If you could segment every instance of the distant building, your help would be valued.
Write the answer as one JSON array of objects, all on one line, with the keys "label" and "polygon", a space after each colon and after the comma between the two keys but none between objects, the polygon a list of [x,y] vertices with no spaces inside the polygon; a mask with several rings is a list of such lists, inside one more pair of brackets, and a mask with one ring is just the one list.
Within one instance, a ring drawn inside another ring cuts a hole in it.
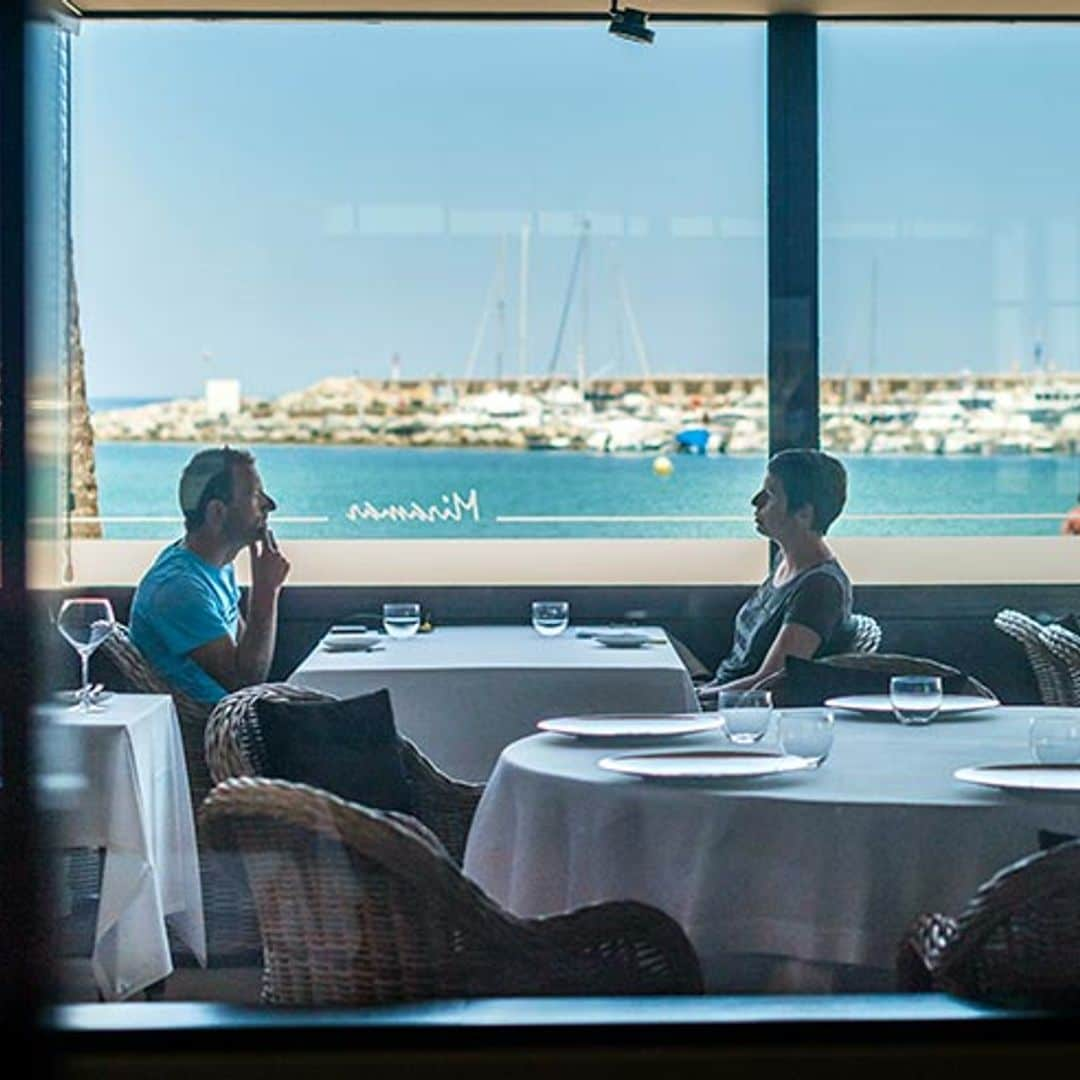
[{"label": "distant building", "polygon": [[205,381],[205,400],[207,415],[211,417],[232,416],[237,415],[240,411],[241,402],[240,393],[240,382],[236,379],[210,379]]}]

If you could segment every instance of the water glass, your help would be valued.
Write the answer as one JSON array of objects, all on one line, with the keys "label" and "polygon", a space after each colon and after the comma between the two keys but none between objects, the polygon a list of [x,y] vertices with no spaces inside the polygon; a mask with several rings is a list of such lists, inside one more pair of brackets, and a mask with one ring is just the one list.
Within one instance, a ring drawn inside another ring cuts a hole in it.
[{"label": "water glass", "polygon": [[813,710],[785,711],[777,714],[780,746],[785,754],[808,759],[816,768],[827,758],[832,746],[834,734],[834,716],[830,710]]},{"label": "water glass", "polygon": [[116,624],[110,601],[104,598],[69,598],[63,602],[56,619],[57,630],[79,655],[81,666],[81,686],[75,708],[83,712],[95,712],[104,710],[92,700],[89,676],[89,659],[101,643],[115,630]]},{"label": "water glass", "polygon": [[889,685],[889,695],[893,713],[901,724],[916,725],[928,724],[937,714],[941,707],[943,695],[941,678],[937,676],[919,675],[892,676]]},{"label": "water glass", "polygon": [[733,691],[718,691],[717,698],[717,710],[723,720],[723,730],[730,741],[737,744],[750,744],[760,741],[768,729],[772,711],[772,696],[770,692],[757,690]]},{"label": "water glass", "polygon": [[419,628],[421,620],[421,609],[419,603],[388,603],[383,605],[383,627],[389,636],[395,638],[407,638],[416,634]]},{"label": "water glass", "polygon": [[536,601],[531,604],[531,619],[533,628],[539,635],[548,637],[556,636],[564,632],[569,624],[569,603],[565,601]]},{"label": "water glass", "polygon": [[1033,759],[1042,764],[1080,764],[1080,721],[1060,715],[1035,716],[1029,723],[1029,744]]}]

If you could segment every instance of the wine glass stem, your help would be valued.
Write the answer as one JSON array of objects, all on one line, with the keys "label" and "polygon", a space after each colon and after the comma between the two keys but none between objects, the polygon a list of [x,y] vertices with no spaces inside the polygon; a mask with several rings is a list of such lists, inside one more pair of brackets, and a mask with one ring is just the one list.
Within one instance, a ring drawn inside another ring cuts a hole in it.
[{"label": "wine glass stem", "polygon": [[89,652],[80,651],[80,655],[82,678],[82,685],[80,693],[82,711],[89,711],[90,702],[89,662],[90,656]]}]

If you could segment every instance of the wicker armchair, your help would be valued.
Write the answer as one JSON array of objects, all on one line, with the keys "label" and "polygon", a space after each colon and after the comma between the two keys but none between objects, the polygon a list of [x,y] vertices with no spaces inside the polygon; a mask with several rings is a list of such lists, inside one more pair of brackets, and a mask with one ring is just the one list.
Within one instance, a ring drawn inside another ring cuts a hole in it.
[{"label": "wicker armchair", "polygon": [[692,948],[676,923],[658,910],[633,902],[606,903],[543,919],[517,919],[500,908],[464,875],[432,832],[411,816],[369,809],[307,786],[260,778],[229,779],[215,788],[202,809],[203,830],[210,842],[226,851],[240,852],[255,896],[264,942],[263,1002],[278,1005],[359,1005],[434,998],[521,995],[700,993],[702,988],[700,969]]},{"label": "wicker armchair", "polygon": [[[216,783],[235,777],[268,775],[265,751],[259,729],[256,703],[263,698],[275,700],[334,700],[330,695],[282,684],[265,684],[240,690],[224,698],[215,708],[206,729],[205,753],[212,778]],[[436,835],[459,866],[463,858],[468,831],[485,786],[446,777],[409,739],[399,735],[401,758],[410,788],[417,818]]]},{"label": "wicker armchair", "polygon": [[1064,667],[1045,641],[1041,624],[1029,616],[1011,609],[1002,609],[994,618],[994,626],[1018,642],[1022,647],[1034,674],[1041,702],[1046,705],[1056,706],[1069,704],[1072,696],[1069,677]]},{"label": "wicker armchair", "polygon": [[1043,643],[1058,663],[1059,676],[1067,694],[1067,700],[1063,703],[1072,706],[1080,706],[1080,636],[1061,625],[1054,624],[1040,628]]},{"label": "wicker armchair", "polygon": [[1080,840],[1072,840],[1046,851],[1026,857],[1001,870],[981,886],[960,915],[952,918],[937,913],[916,918],[900,946],[898,957],[898,983],[901,991],[941,990],[993,1003],[1056,1006],[1080,1004]]},{"label": "wicker armchair", "polygon": [[[115,631],[99,647],[98,652],[109,670],[99,675],[109,686],[130,692],[171,695],[177,710],[193,808],[196,813],[212,787],[204,751],[204,733],[211,708],[171,686],[155,672],[132,641],[127,627],[119,623]],[[256,962],[261,946],[254,907],[246,882],[229,873],[216,853],[206,851],[200,842],[199,857],[209,962],[213,966]],[[188,949],[180,941],[173,941],[174,952],[185,953]]]},{"label": "wicker armchair", "polygon": [[879,623],[868,615],[856,613],[850,617],[854,628],[852,641],[849,649],[850,653],[864,654],[877,653],[882,639],[882,629]]}]

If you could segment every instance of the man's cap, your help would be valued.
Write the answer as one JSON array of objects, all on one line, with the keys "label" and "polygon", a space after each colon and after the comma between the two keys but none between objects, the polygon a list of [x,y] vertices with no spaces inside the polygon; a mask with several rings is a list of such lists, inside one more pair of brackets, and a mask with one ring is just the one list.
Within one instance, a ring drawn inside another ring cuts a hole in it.
[{"label": "man's cap", "polygon": [[208,488],[214,482],[226,474],[230,453],[228,447],[203,450],[196,454],[186,466],[181,476],[179,488],[179,500],[181,511],[186,514],[196,514]]}]

